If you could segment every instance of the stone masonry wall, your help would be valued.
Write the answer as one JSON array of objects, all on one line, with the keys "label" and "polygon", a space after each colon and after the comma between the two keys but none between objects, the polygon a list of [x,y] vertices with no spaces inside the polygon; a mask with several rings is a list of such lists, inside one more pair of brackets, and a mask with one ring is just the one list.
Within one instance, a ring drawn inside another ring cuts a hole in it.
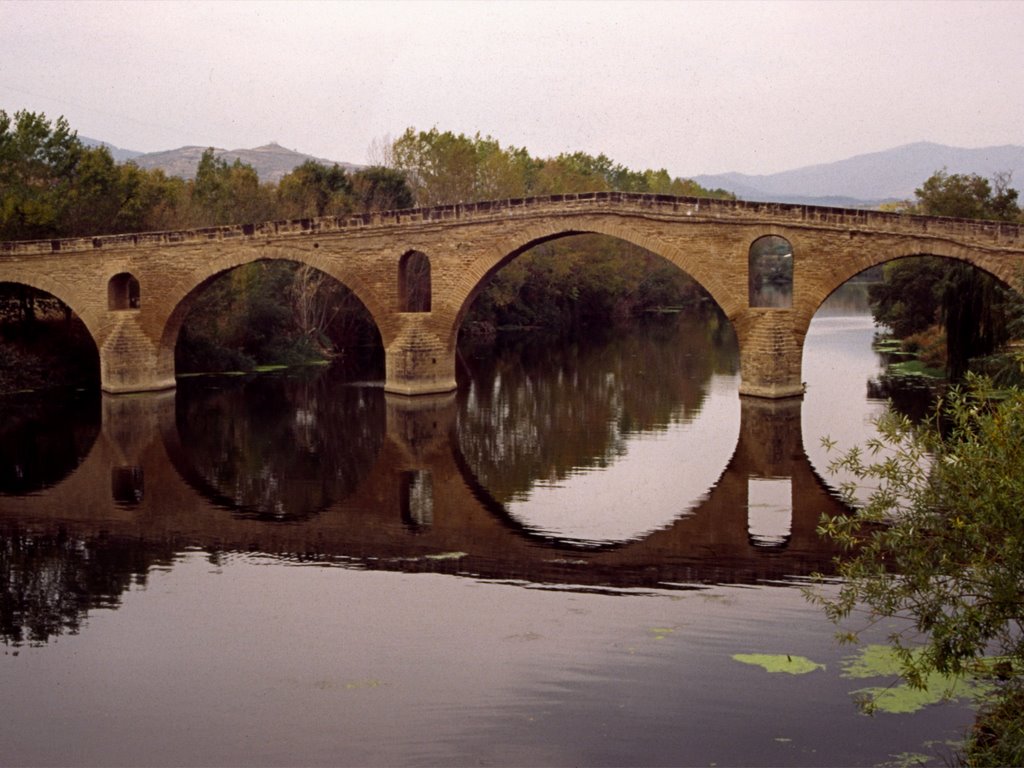
[{"label": "stone masonry wall", "polygon": [[[1018,287],[1024,274],[1024,234],[1017,225],[827,208],[614,193],[595,193],[417,209],[344,219],[330,218],[187,231],[0,244],[0,281],[23,283],[51,293],[69,305],[86,323],[100,350],[102,387],[111,393],[173,387],[173,351],[181,324],[203,284],[224,271],[258,259],[286,259],[311,265],[347,285],[367,307],[377,323],[385,347],[387,390],[405,395],[449,391],[455,388],[455,344],[460,323],[472,300],[491,274],[531,245],[568,234],[591,232],[617,237],[647,249],[680,267],[705,287],[733,323],[740,343],[742,393],[774,398],[799,394],[803,339],[813,313],[834,289],[865,268],[905,255],[932,254],[967,261]],[[753,240],[768,234],[784,236],[794,247],[793,305],[789,310],[748,307],[748,251]],[[413,249],[428,255],[432,273],[432,312],[400,312],[398,269],[400,258]],[[128,272],[140,282],[140,307],[135,309],[110,310],[107,287],[112,276]]]}]

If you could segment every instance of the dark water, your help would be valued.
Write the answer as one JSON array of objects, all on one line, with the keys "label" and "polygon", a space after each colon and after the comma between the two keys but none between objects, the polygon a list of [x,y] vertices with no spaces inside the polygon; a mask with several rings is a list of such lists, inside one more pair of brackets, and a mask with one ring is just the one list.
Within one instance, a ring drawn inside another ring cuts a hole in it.
[{"label": "dark water", "polygon": [[[463,355],[458,395],[411,401],[318,369],[261,377],[184,379],[176,393],[128,397],[26,398],[5,401],[0,474],[1,763],[65,765],[878,765],[919,753],[940,765],[972,717],[964,701],[931,706],[913,714],[860,715],[854,692],[877,682],[844,678],[843,663],[855,652],[834,642],[834,629],[798,589],[812,571],[828,571],[833,551],[813,533],[820,514],[841,509],[828,483],[820,436],[863,443],[882,404],[865,396],[879,362],[870,349],[871,323],[861,308],[833,303],[814,320],[804,361],[808,390],[802,404],[739,399],[735,344],[727,324],[714,316],[670,317],[584,345],[521,342]],[[772,672],[734,659],[735,653],[807,657],[822,666],[803,676]]]}]

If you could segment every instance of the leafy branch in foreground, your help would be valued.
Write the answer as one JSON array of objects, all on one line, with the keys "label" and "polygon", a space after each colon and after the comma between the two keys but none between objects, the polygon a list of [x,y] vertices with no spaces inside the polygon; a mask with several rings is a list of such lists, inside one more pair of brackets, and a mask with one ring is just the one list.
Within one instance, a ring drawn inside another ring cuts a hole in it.
[{"label": "leafy branch in foreground", "polygon": [[[932,672],[950,675],[993,673],[1001,679],[994,710],[1001,700],[1019,695],[1024,675],[1024,434],[1024,390],[995,392],[986,379],[970,376],[963,387],[951,390],[937,405],[934,421],[919,427],[892,411],[878,421],[879,436],[863,449],[853,449],[834,461],[831,468],[855,478],[842,489],[851,503],[858,483],[874,487],[866,502],[847,515],[823,519],[818,532],[840,543],[838,595],[811,595],[837,625],[865,612],[866,626],[890,619],[906,621],[889,636],[908,684],[923,688]],[[856,641],[858,630],[843,636]],[[1020,733],[1019,716],[1014,731]]]}]

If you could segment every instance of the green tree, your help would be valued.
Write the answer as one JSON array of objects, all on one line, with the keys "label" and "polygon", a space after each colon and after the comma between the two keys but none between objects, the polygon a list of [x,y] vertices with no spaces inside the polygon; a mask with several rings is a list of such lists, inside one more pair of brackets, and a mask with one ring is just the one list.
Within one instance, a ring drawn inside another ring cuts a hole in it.
[{"label": "green tree", "polygon": [[0,240],[37,239],[63,234],[67,229],[64,220],[67,199],[76,177],[76,170],[86,150],[63,117],[51,124],[44,114],[18,110],[12,118],[0,109],[0,224]]},{"label": "green tree", "polygon": [[392,152],[395,169],[404,173],[418,206],[434,206],[476,200],[476,174],[477,154],[474,139],[461,134],[456,135],[449,131],[439,132],[436,127],[428,131],[416,131],[410,127],[393,143]]},{"label": "green tree", "polygon": [[177,229],[187,226],[188,196],[188,187],[185,181],[179,177],[169,177],[160,169],[142,169],[130,161],[118,166],[120,178],[118,184],[121,198],[114,225],[113,232],[138,232]]},{"label": "green tree", "polygon": [[579,235],[541,244],[531,249],[495,274],[473,304],[467,319],[469,327],[477,332],[499,327],[537,327],[556,332],[574,332],[631,319],[641,312],[664,307],[678,307],[698,301],[704,292],[685,273],[652,253],[632,244],[602,235]]},{"label": "green tree", "polygon": [[[1024,477],[1024,392],[1016,390],[997,398],[985,380],[971,376],[963,389],[954,389],[938,406],[935,422],[920,429],[891,410],[879,423],[879,437],[868,443],[866,452],[855,448],[833,464],[857,478],[843,489],[852,506],[856,482],[868,482],[877,489],[854,513],[824,520],[819,531],[840,543],[847,553],[839,559],[840,586],[837,597],[815,596],[832,620],[845,624],[865,611],[867,625],[882,619],[905,622],[905,628],[890,635],[906,680],[913,686],[926,687],[933,674],[956,675],[994,670],[1007,680],[1001,684],[994,712],[1007,711],[1006,702],[1018,703],[995,757],[979,755],[968,764],[1024,765],[1024,723],[1021,718],[1024,665]],[[856,630],[846,637],[856,639]]]},{"label": "green tree", "polygon": [[68,185],[62,203],[61,222],[59,228],[62,234],[73,235],[87,235],[126,231],[118,218],[123,202],[123,192],[121,186],[121,172],[106,147],[83,148],[76,165],[72,182]]},{"label": "green tree", "polygon": [[268,188],[262,187],[255,169],[237,159],[231,164],[222,158],[216,157],[213,148],[208,148],[203,154],[197,166],[196,176],[191,185],[190,204],[191,211],[190,218],[192,226],[213,226],[264,221],[273,217],[272,191]]},{"label": "green tree", "polygon": [[977,174],[948,174],[944,169],[933,174],[915,192],[917,202],[914,212],[926,215],[945,216],[972,219],[983,219],[1013,221],[1019,218],[1020,212],[1017,204],[1018,192],[1008,186],[1011,178],[1009,173],[996,174],[993,184]]},{"label": "green tree", "polygon": [[904,338],[923,331],[939,322],[942,305],[942,283],[948,271],[948,263],[943,259],[935,257],[913,257],[887,263],[883,266],[882,281],[869,286],[869,298],[872,304],[874,320],[887,326],[897,338]]},{"label": "green tree", "polygon": [[329,166],[310,160],[304,163],[282,178],[277,187],[278,217],[287,219],[326,216],[345,216],[354,209],[353,184],[347,173],[337,165]]},{"label": "green tree", "polygon": [[418,206],[430,206],[472,201],[587,192],[616,191],[733,198],[731,194],[720,190],[708,191],[691,181],[671,178],[666,170],[632,170],[602,154],[594,155],[583,152],[563,153],[553,158],[541,159],[532,157],[525,148],[503,147],[495,139],[477,134],[471,137],[434,128],[424,132],[410,128],[394,142],[388,154],[395,169],[405,174]]},{"label": "green tree", "polygon": [[356,172],[352,177],[352,188],[358,209],[364,213],[405,209],[415,206],[413,193],[408,184],[404,172],[381,166],[373,166]]}]

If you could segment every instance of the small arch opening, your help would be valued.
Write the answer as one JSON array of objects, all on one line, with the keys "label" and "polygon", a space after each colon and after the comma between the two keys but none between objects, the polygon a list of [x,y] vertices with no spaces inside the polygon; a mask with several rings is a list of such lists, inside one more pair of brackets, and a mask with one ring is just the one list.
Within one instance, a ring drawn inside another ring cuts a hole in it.
[{"label": "small arch opening", "polygon": [[402,519],[406,526],[415,531],[419,531],[433,524],[434,507],[432,473],[428,470],[413,470],[402,472],[400,483]]},{"label": "small arch opening", "polygon": [[748,262],[749,306],[765,308],[788,308],[792,307],[793,281],[793,248],[787,239],[776,235],[769,235],[757,239],[750,245]]},{"label": "small arch opening", "polygon": [[769,478],[751,477],[748,480],[748,538],[752,546],[760,548],[782,548],[788,544],[792,532],[793,502],[792,478],[787,477]]},{"label": "small arch opening", "polygon": [[138,280],[129,273],[119,273],[111,278],[108,284],[108,309],[115,311],[138,309],[140,305],[140,289]]},{"label": "small arch opening", "polygon": [[431,266],[429,257],[418,251],[411,251],[403,255],[399,263],[399,304],[401,312],[430,312],[432,291],[431,280]]},{"label": "small arch opening", "polygon": [[112,468],[111,475],[111,491],[114,502],[120,506],[130,507],[141,503],[144,497],[144,473],[142,467],[136,466],[120,466]]}]

